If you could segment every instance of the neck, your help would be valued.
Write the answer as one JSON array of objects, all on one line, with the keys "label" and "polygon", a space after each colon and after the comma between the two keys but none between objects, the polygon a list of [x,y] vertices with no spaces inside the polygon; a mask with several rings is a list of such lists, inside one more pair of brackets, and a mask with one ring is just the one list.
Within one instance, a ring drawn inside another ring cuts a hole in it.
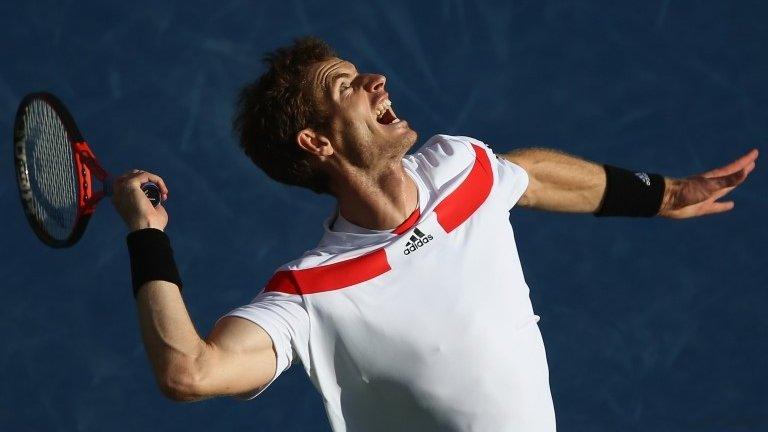
[{"label": "neck", "polygon": [[406,173],[401,160],[398,160],[376,172],[368,170],[364,171],[355,167],[347,167],[341,174],[333,189],[338,202],[340,212],[343,217],[350,222],[361,227],[376,230],[387,230],[394,229],[407,219],[418,205],[418,192],[416,184],[410,176]]}]

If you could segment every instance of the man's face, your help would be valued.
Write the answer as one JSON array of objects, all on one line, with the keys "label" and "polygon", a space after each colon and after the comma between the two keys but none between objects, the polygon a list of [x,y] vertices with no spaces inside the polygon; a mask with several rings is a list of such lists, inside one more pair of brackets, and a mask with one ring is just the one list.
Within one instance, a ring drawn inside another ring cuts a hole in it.
[{"label": "man's face", "polygon": [[333,149],[351,163],[361,167],[373,167],[391,160],[399,160],[416,141],[417,135],[409,126],[405,120],[398,119],[393,110],[385,85],[386,80],[384,76],[375,74],[360,74],[352,63],[337,58],[333,58],[316,64],[311,75],[315,87],[318,91],[319,98],[329,116],[330,126],[329,136]]}]

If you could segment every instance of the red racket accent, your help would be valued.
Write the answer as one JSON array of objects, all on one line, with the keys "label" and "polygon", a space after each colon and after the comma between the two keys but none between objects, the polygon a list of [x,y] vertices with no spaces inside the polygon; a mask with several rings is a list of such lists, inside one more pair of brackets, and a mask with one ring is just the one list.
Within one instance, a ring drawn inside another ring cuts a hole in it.
[{"label": "red racket accent", "polygon": [[104,196],[103,190],[94,191],[93,186],[93,176],[103,182],[109,175],[99,164],[93,152],[85,141],[81,141],[73,143],[73,155],[76,166],[76,172],[79,186],[78,195],[78,218],[84,216],[92,214],[94,212],[96,205]]}]

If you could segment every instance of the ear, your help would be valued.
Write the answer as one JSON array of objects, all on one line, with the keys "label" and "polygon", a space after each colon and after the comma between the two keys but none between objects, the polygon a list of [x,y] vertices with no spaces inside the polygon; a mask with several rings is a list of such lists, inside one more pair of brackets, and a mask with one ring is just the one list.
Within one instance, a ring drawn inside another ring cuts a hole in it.
[{"label": "ear", "polygon": [[304,150],[316,156],[329,156],[333,154],[334,150],[329,139],[323,135],[316,132],[313,129],[305,128],[298,133],[296,137],[297,144]]}]

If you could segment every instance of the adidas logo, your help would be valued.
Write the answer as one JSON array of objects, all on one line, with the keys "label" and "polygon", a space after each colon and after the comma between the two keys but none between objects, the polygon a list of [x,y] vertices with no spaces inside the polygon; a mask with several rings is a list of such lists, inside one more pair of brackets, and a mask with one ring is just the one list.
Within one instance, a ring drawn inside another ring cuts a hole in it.
[{"label": "adidas logo", "polygon": [[638,173],[634,173],[646,186],[650,186],[651,182],[649,177],[646,173],[642,172],[636,172]]},{"label": "adidas logo", "polygon": [[414,229],[414,234],[410,236],[410,241],[406,243],[404,253],[404,255],[408,255],[413,252],[414,252],[420,247],[426,245],[429,241],[433,240],[433,236],[422,232],[417,228]]}]

